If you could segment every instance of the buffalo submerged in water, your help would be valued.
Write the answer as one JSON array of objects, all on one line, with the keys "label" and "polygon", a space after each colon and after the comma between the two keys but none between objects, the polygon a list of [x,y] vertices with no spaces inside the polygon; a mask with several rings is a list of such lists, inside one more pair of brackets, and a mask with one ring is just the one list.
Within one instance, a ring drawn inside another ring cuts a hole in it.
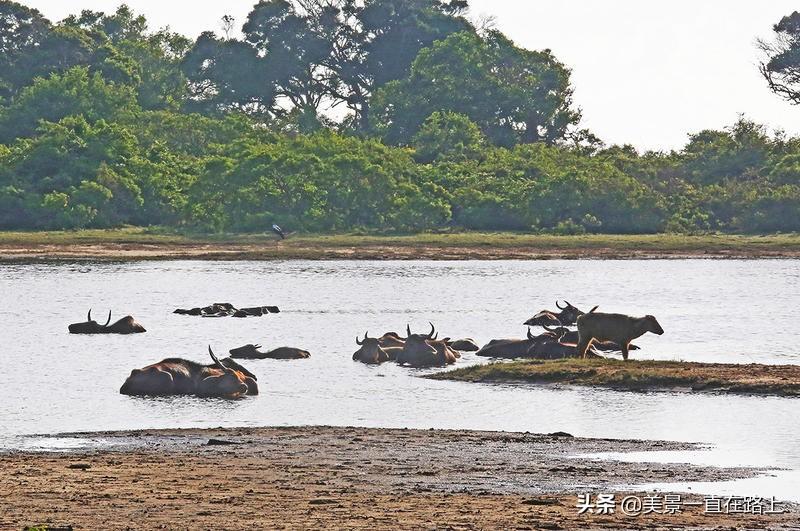
[{"label": "buffalo submerged in water", "polygon": [[205,307],[196,307],[189,309],[178,308],[172,313],[183,315],[210,317],[235,317],[239,318],[252,317],[259,317],[273,313],[280,313],[280,309],[276,306],[260,306],[244,308],[237,308],[230,303],[214,303]]},{"label": "buffalo submerged in water", "polygon": [[407,326],[407,333],[402,350],[397,355],[395,361],[401,365],[406,365],[417,368],[434,367],[444,366],[455,363],[461,354],[447,345],[449,338],[438,340],[433,323],[429,323],[432,330],[427,334],[412,334],[409,326]]},{"label": "buffalo submerged in water", "polygon": [[261,345],[255,344],[248,344],[243,346],[232,349],[229,352],[231,358],[242,359],[275,359],[282,360],[305,359],[310,357],[310,353],[303,349],[292,347],[280,347],[264,352],[260,351]]},{"label": "buffalo submerged in water", "polygon": [[204,397],[237,398],[247,395],[258,395],[258,388],[256,376],[230,358],[220,361],[209,346],[208,350],[213,362],[210,366],[179,358],[168,358],[140,369],[133,370],[120,389],[120,394],[129,395],[159,396],[178,395],[193,395]]},{"label": "buffalo submerged in water", "polygon": [[368,332],[366,332],[363,340],[356,337],[356,344],[360,347],[352,356],[353,361],[359,361],[366,364],[379,364],[388,361],[394,361],[399,353],[403,350],[405,342],[395,333],[389,332],[378,338],[370,337]]},{"label": "buffalo submerged in water", "polygon": [[76,334],[124,334],[143,333],[147,331],[143,326],[135,321],[133,317],[129,315],[117,321],[109,326],[111,319],[111,311],[109,311],[107,322],[102,325],[91,319],[91,308],[88,313],[86,322],[70,324],[68,327],[69,333]]},{"label": "buffalo submerged in water", "polygon": [[407,325],[407,337],[403,338],[395,332],[387,332],[379,337],[370,337],[367,332],[362,340],[356,337],[356,343],[360,348],[353,354],[352,359],[366,364],[378,364],[388,361],[395,361],[400,364],[415,367],[430,367],[443,366],[454,363],[461,356],[459,351],[477,351],[478,347],[473,340],[468,338],[455,340],[436,338],[434,327],[431,323],[431,332],[427,334],[412,334]]}]

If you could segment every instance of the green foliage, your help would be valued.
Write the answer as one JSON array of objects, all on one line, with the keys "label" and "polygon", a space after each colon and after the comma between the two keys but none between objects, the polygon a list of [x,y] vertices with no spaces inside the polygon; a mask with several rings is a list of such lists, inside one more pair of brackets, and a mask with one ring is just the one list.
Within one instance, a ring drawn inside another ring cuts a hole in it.
[{"label": "green foliage", "polygon": [[293,138],[279,137],[268,143],[245,142],[210,160],[190,192],[190,222],[216,230],[263,230],[273,222],[290,227],[316,231],[326,231],[359,228],[401,230],[419,230],[438,225],[447,220],[449,212],[443,189],[430,182],[419,179],[417,168],[408,152],[387,147],[374,140],[364,141],[327,132]]},{"label": "green foliage", "polygon": [[98,73],[90,74],[87,67],[75,67],[62,74],[54,74],[47,79],[37,78],[32,85],[23,89],[10,106],[0,110],[0,142],[7,143],[16,138],[30,137],[34,134],[40,121],[56,122],[67,116],[80,115],[92,122],[102,119],[109,120],[121,119],[129,116],[138,109],[133,91],[128,86],[109,83]]},{"label": "green foliage", "polygon": [[486,148],[486,140],[477,125],[464,115],[450,112],[435,112],[426,119],[419,131],[413,138],[413,145],[415,149],[415,158],[420,162],[427,163],[435,161],[462,161],[472,159],[478,159]]},{"label": "green foliage", "polygon": [[[578,129],[579,114],[572,108],[568,69],[548,51],[522,50],[498,32],[479,33],[463,18],[464,0],[262,0],[255,5],[243,28],[244,39],[221,38],[208,31],[193,41],[165,30],[150,32],[146,20],[123,5],[113,13],[85,11],[54,25],[34,10],[11,1],[0,0],[0,228],[60,229],[158,225],[215,231],[263,231],[275,222],[292,231],[418,231],[457,228],[563,234],[676,232],[683,233],[800,231],[800,138],[789,138],[743,118],[726,129],[699,131],[677,152],[640,154],[630,146],[603,146],[590,132]],[[775,26],[784,47],[769,65],[771,75],[790,75],[796,56],[797,13]],[[319,112],[330,105],[345,105],[352,113],[339,125]]]}]

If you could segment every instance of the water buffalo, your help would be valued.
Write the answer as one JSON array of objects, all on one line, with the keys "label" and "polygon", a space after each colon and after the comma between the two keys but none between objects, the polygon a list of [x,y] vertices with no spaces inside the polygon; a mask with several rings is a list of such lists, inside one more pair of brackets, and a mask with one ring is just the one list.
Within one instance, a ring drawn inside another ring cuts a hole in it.
[{"label": "water buffalo", "polygon": [[580,316],[577,321],[579,337],[577,349],[580,357],[584,357],[588,348],[595,340],[604,341],[612,341],[618,344],[625,360],[627,360],[630,347],[630,342],[648,332],[660,335],[665,332],[654,316],[648,315],[638,318],[620,314],[606,313],[595,313],[594,309],[589,313]]},{"label": "water buffalo", "polygon": [[448,341],[448,346],[454,350],[457,351],[471,352],[480,350],[479,346],[475,342],[472,338],[465,338],[457,340]]},{"label": "water buffalo", "polygon": [[429,334],[412,334],[409,326],[407,326],[407,336],[404,340],[404,345],[402,350],[397,354],[396,359],[397,363],[414,367],[425,367],[442,366],[456,362],[456,358],[460,356],[446,345],[446,340],[436,340],[435,327],[431,322],[431,330]]},{"label": "water buffalo", "polygon": [[570,326],[576,323],[577,318],[585,313],[565,300],[565,306],[561,306],[557,300],[556,305],[560,312],[553,312],[546,310],[542,310],[524,323],[522,323],[528,326],[542,326],[546,325],[555,326]]},{"label": "water buffalo", "polygon": [[450,342],[449,337],[441,340],[429,340],[427,343],[436,349],[438,361],[437,365],[442,366],[456,363],[457,359],[461,357],[460,353],[449,345]]},{"label": "water buffalo", "polygon": [[[576,345],[579,341],[579,334],[577,330],[574,331],[564,327],[551,328],[547,326],[543,326],[545,330],[551,333],[563,343]],[[621,345],[613,341],[598,341],[593,342],[592,347],[597,350],[602,351],[621,351]],[[629,346],[629,350],[639,350],[640,347],[631,343]]]},{"label": "water buffalo", "polygon": [[[524,357],[539,336],[533,336],[528,327],[526,339],[497,339],[491,341],[476,352],[476,356],[503,358],[511,358]],[[552,335],[548,331],[546,335]]]},{"label": "water buffalo", "polygon": [[399,336],[399,334],[395,332],[385,332],[378,340],[382,347],[403,347],[405,343],[405,340]]},{"label": "water buffalo", "polygon": [[280,309],[276,306],[264,306],[244,308],[238,309],[230,303],[214,303],[205,307],[197,307],[189,309],[176,309],[173,313],[183,315],[187,315],[207,317],[241,317],[262,316],[271,313],[280,313]]},{"label": "water buffalo", "polygon": [[113,324],[109,325],[111,318],[111,311],[109,311],[107,322],[102,325],[91,319],[91,308],[87,316],[87,322],[70,324],[68,327],[69,333],[76,334],[129,334],[146,332],[145,328],[134,320],[133,316],[126,316],[117,321]]},{"label": "water buffalo", "polygon": [[[353,361],[358,361],[367,364],[377,364],[396,359],[397,354],[402,351],[402,344],[390,346],[386,345],[382,340],[387,336],[385,335],[380,338],[369,337],[368,332],[366,332],[363,340],[356,337],[356,344],[360,347],[352,356]],[[392,337],[392,341],[397,338]]]},{"label": "water buffalo", "polygon": [[[535,339],[533,344],[528,350],[525,357],[539,359],[553,359],[576,358],[578,357],[577,347],[576,343],[566,341],[546,334],[542,334]],[[601,357],[594,350],[592,346],[587,350],[587,355],[591,357]]]},{"label": "water buffalo", "polygon": [[265,352],[258,351],[261,345],[248,344],[240,347],[229,350],[231,358],[240,359],[302,359],[309,358],[310,354],[308,351],[292,347],[281,347]]},{"label": "water buffalo", "polygon": [[220,361],[209,347],[209,353],[213,361],[211,365],[203,365],[192,361],[179,358],[169,358],[143,368],[133,370],[120,389],[120,394],[157,396],[176,395],[194,395],[204,397],[236,398],[248,395],[258,395],[258,388],[255,376],[230,358]]}]

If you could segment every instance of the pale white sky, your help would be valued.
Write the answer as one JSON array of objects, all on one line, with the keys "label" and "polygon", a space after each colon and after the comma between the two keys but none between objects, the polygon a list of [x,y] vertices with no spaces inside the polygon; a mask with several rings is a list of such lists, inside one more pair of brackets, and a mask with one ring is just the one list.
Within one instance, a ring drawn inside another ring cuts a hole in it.
[{"label": "pale white sky", "polygon": [[[608,143],[630,143],[641,149],[669,149],[683,146],[689,133],[733,124],[740,112],[756,121],[800,135],[800,106],[792,106],[770,93],[757,70],[760,55],[754,44],[757,37],[770,37],[771,26],[783,16],[800,9],[799,0],[674,0],[657,2],[637,0],[470,0],[472,16],[489,15],[496,17],[496,26],[521,46],[532,49],[550,48],[558,58],[572,69],[576,104],[584,110],[583,124]],[[195,0],[126,0],[131,9],[146,15],[153,29],[165,26],[192,37],[207,29],[218,30],[220,17],[231,13],[240,27],[256,0],[199,1]],[[114,11],[120,0],[16,0],[40,10],[53,21],[84,9]]]}]

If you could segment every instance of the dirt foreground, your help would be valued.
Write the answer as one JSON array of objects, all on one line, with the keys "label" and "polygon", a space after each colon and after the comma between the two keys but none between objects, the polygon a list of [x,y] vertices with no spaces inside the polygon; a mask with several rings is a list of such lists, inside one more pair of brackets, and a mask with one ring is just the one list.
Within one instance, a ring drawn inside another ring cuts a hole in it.
[{"label": "dirt foreground", "polygon": [[[82,450],[59,453],[12,452],[0,455],[0,529],[22,529],[26,526],[70,526],[74,529],[490,529],[739,529],[743,528],[798,529],[800,518],[796,505],[779,504],[780,513],[764,515],[734,514],[704,514],[702,506],[685,507],[676,514],[623,515],[618,508],[613,514],[578,514],[578,493],[614,493],[619,501],[627,494],[617,486],[652,482],[725,480],[757,474],[753,469],[725,469],[676,464],[629,463],[570,457],[590,453],[612,451],[681,450],[697,448],[686,443],[575,438],[567,434],[540,435],[517,433],[308,427],[125,432],[78,435],[88,445]],[[685,502],[699,497],[682,495]]]}]

